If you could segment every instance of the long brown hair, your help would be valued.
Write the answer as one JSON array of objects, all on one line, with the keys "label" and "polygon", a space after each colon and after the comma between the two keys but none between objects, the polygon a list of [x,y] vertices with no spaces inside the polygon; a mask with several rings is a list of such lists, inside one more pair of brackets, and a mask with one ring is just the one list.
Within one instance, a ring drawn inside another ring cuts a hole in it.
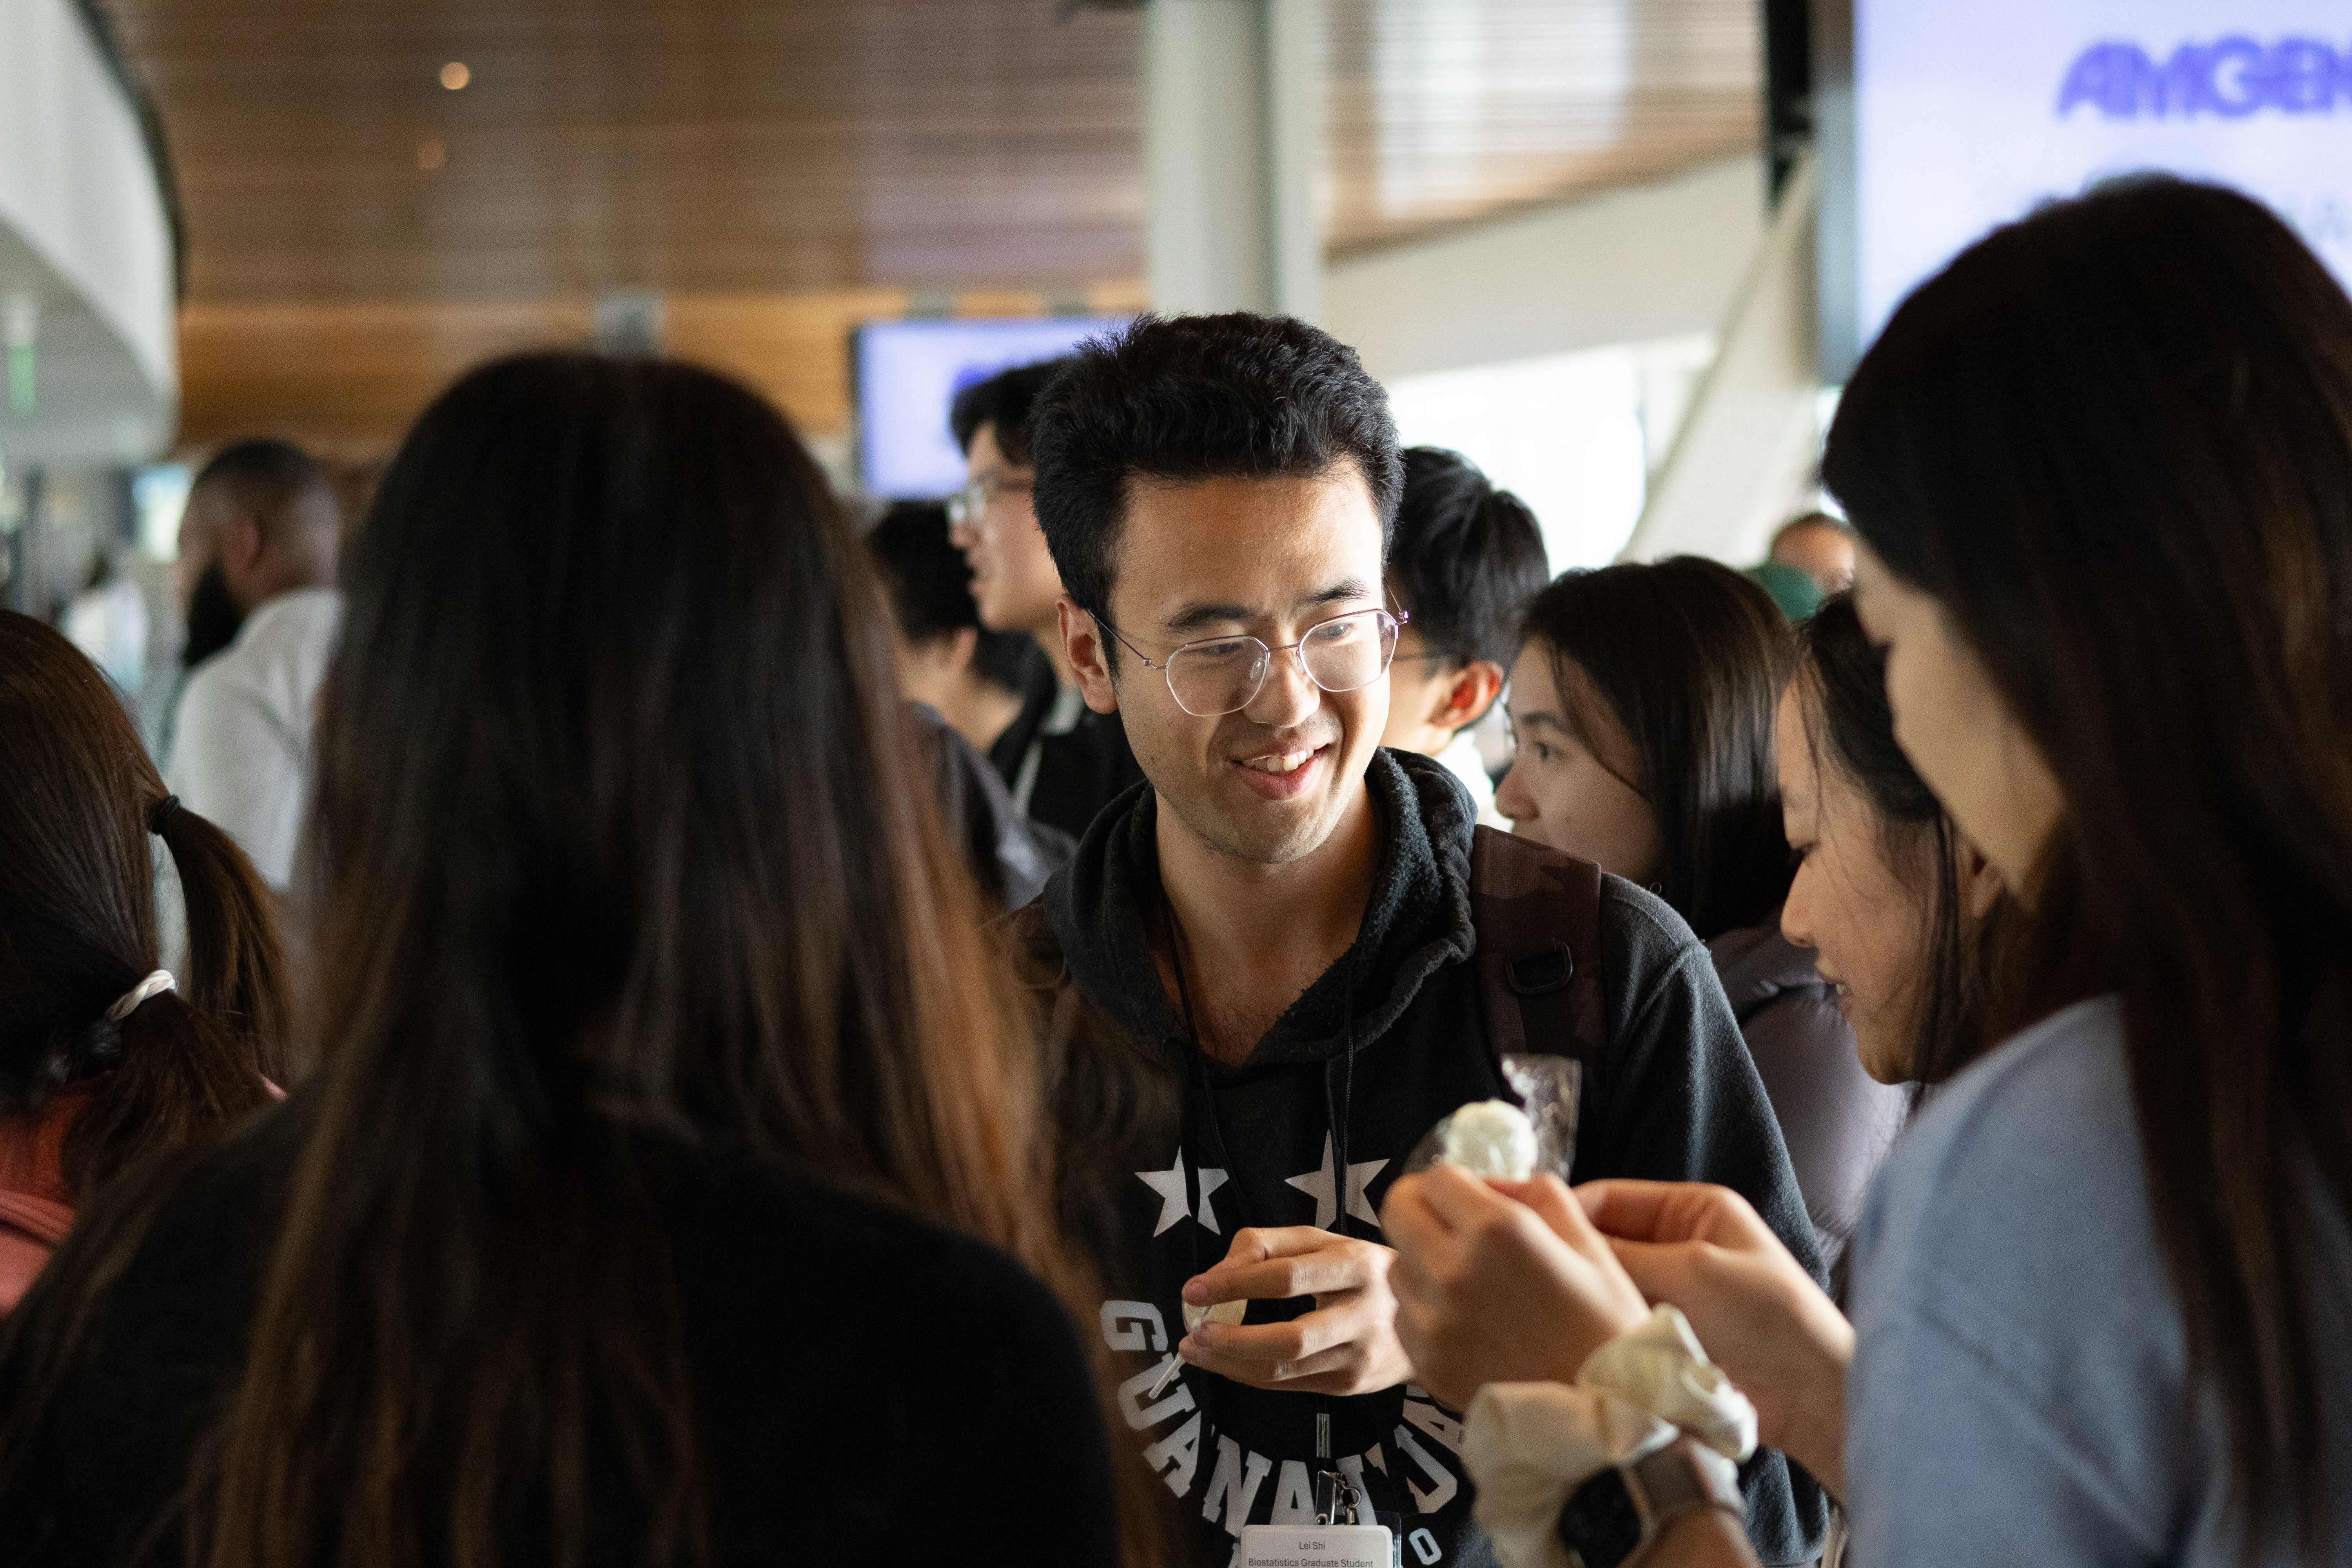
[{"label": "long brown hair", "polygon": [[1983,240],[1909,299],[1853,375],[1830,436],[1823,474],[1874,552],[1940,604],[2057,776],[2068,810],[2043,862],[2006,996],[2031,1016],[2095,990],[2118,993],[2149,1201],[2200,1384],[2227,1415],[2231,1500],[2250,1556],[2284,1527],[2317,1559],[2345,1522],[2323,1409],[2319,1362],[2323,1237],[2352,1215],[2352,302],[2289,228],[2251,199],[2216,188],[2151,179],[2052,206]]},{"label": "long brown hair", "polygon": [[[131,1165],[196,1142],[269,1099],[266,1077],[282,1075],[288,1016],[279,945],[266,890],[244,855],[221,830],[171,801],[125,710],[96,667],[58,632],[24,615],[0,611],[0,1113],[32,1119],[47,1113],[63,1089],[89,1086],[62,1147],[62,1178],[79,1205]],[[185,900],[189,954],[177,991],[154,995],[117,1022],[106,1018],[110,1006],[160,964],[151,826],[170,848]]]},{"label": "long brown hair", "polygon": [[644,1539],[594,1543],[618,1559],[691,1562],[711,1546],[674,1287],[649,1172],[667,1151],[725,1151],[814,1171],[991,1240],[1074,1290],[1049,1219],[1033,1061],[1013,1004],[982,943],[978,909],[906,754],[881,600],[857,541],[801,442],[759,398],[709,372],[654,361],[545,353],[472,372],[425,412],[393,463],[346,563],[347,617],[320,731],[316,832],[324,890],[315,1035],[324,1059],[241,1386],[191,1496],[194,1556],[224,1566],[494,1562],[520,1529],[554,1563],[583,1561],[603,1485],[618,1479],[649,1505]]}]

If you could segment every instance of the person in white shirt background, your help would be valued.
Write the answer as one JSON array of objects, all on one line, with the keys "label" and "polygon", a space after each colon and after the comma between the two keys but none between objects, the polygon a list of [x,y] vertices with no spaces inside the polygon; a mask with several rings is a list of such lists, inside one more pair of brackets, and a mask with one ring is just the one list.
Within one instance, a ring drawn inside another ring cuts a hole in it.
[{"label": "person in white shirt background", "polygon": [[317,700],[338,630],[341,605],[334,584],[341,531],[341,510],[328,472],[317,459],[285,441],[252,440],[228,447],[210,460],[193,483],[180,531],[180,580],[191,595],[210,577],[243,616],[233,643],[193,668],[180,698],[165,770],[167,785],[187,807],[226,830],[274,889],[284,892],[290,880],[304,804],[310,747]]},{"label": "person in white shirt background", "polygon": [[1495,787],[1474,738],[1473,728],[1501,697],[1523,607],[1549,580],[1548,557],[1536,518],[1517,495],[1496,489],[1478,468],[1460,454],[1433,447],[1404,451],[1404,487],[1386,571],[1391,607],[1409,613],[1390,671],[1391,703],[1381,744],[1430,756],[1446,765],[1470,792],[1480,823],[1507,832],[1511,825],[1495,809]]}]

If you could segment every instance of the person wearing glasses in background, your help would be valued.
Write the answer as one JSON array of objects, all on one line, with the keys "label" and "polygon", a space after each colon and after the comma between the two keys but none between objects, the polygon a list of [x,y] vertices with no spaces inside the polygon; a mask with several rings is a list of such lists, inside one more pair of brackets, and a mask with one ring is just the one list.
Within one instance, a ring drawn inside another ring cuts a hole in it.
[{"label": "person wearing glasses in background", "polygon": [[1118,721],[1090,710],[1073,679],[1058,630],[1055,606],[1063,586],[1037,523],[1032,500],[1031,413],[1038,395],[1067,361],[1057,360],[1013,368],[960,390],[952,404],[950,426],[968,462],[968,487],[948,501],[952,540],[972,567],[971,590],[983,628],[1028,634],[1044,648],[1050,664],[1031,673],[1017,713],[989,747],[988,758],[1011,792],[1015,809],[1076,837],[1110,800],[1142,779]]},{"label": "person wearing glasses in background", "polygon": [[[1403,478],[1387,399],[1348,347],[1298,321],[1234,314],[1142,321],[1080,351],[1040,398],[1034,426],[1037,512],[1065,588],[1056,604],[1064,656],[1092,711],[1123,727],[1149,784],[1104,812],[1042,896],[1006,924],[1017,969],[1039,998],[1062,1133],[1055,1171],[1066,1224],[1091,1249],[1106,1291],[1099,1324],[1125,1422],[1181,1515],[1174,1560],[1224,1564],[1244,1524],[1314,1520],[1338,1475],[1398,1529],[1410,1563],[1486,1562],[1459,1455],[1460,1418],[1420,1388],[1396,1335],[1377,1205],[1432,1124],[1466,1102],[1507,1096],[1475,956],[1489,900],[1549,875],[1584,876],[1584,912],[1545,932],[1544,956],[1582,965],[1558,991],[1591,1011],[1509,1009],[1521,1050],[1586,1058],[1577,1178],[1639,1173],[1716,1182],[1744,1193],[1791,1249],[1811,1258],[1812,1234],[1766,1099],[1703,948],[1665,904],[1581,861],[1474,826],[1470,799],[1438,761],[1381,747],[1402,614],[1385,603],[1382,566]],[[1743,1474],[1759,1554],[1769,1563],[1811,1561],[1825,1521],[1819,1491],[1763,1454]],[[1223,1305],[1241,1321],[1186,1321]]]},{"label": "person wearing glasses in background", "polygon": [[1473,462],[1457,453],[1434,447],[1403,451],[1403,489],[1387,562],[1389,599],[1410,615],[1391,666],[1390,711],[1382,743],[1434,757],[1449,768],[1469,791],[1480,823],[1507,832],[1510,823],[1495,806],[1495,788],[1470,730],[1501,697],[1517,641],[1518,615],[1549,580],[1548,556],[1536,518],[1516,494],[1496,489]]}]

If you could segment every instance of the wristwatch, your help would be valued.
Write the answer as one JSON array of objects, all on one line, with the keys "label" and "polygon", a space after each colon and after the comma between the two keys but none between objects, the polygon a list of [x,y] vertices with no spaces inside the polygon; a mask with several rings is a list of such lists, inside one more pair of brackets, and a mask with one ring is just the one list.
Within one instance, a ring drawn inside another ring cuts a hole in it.
[{"label": "wristwatch", "polygon": [[1629,1463],[1602,1470],[1571,1495],[1562,1512],[1557,1530],[1573,1568],[1619,1568],[1639,1557],[1672,1521],[1687,1512],[1720,1508],[1745,1524],[1746,1510],[1735,1465],[1727,1458],[1685,1435]]}]

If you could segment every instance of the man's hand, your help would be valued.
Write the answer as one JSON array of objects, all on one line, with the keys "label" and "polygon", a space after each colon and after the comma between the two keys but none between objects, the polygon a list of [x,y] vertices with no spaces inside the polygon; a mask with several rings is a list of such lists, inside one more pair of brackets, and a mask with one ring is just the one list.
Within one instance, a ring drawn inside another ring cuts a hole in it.
[{"label": "man's hand", "polygon": [[1378,1391],[1409,1381],[1414,1373],[1395,1336],[1395,1303],[1388,1280],[1393,1253],[1386,1247],[1310,1226],[1242,1229],[1223,1260],[1185,1284],[1182,1300],[1195,1308],[1236,1300],[1315,1297],[1315,1310],[1287,1322],[1250,1325],[1205,1322],[1181,1341],[1178,1352],[1188,1362],[1236,1382],[1261,1388],[1348,1395]]},{"label": "man's hand", "polygon": [[1448,1165],[1395,1182],[1382,1205],[1382,1226],[1400,1249],[1391,1278],[1398,1300],[1397,1333],[1421,1384],[1454,1408],[1465,1409],[1478,1388],[1492,1382],[1572,1381],[1592,1350],[1648,1316],[1643,1299],[1568,1189],[1550,1175],[1524,1183],[1488,1183]]},{"label": "man's hand", "polygon": [[1708,1355],[1757,1407],[1760,1441],[1790,1455],[1842,1497],[1845,1374],[1855,1343],[1851,1325],[1740,1194],[1717,1185],[1601,1180],[1576,1190],[1594,1225],[1606,1235],[1629,1276],[1650,1300],[1674,1304],[1685,1315]]}]

